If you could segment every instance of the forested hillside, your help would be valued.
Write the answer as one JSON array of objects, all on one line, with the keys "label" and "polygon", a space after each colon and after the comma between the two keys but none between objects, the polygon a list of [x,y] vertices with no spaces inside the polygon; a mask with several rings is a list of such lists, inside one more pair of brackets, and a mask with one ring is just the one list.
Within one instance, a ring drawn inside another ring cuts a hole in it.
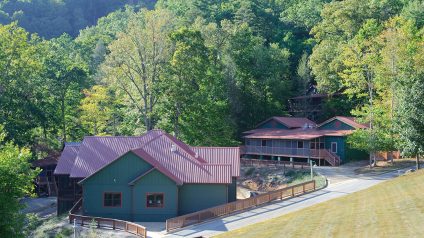
[{"label": "forested hillside", "polygon": [[54,37],[58,37],[64,33],[67,33],[72,36],[78,36],[79,30],[96,24],[98,18],[102,17],[113,11],[122,8],[127,4],[138,8],[143,7],[153,9],[156,0],[66,0],[0,0],[0,24],[8,24],[14,21],[18,21],[20,26],[24,28],[31,33],[38,33],[38,35],[49,39]]},{"label": "forested hillside", "polygon": [[64,142],[81,140],[85,135],[138,135],[153,128],[160,128],[174,134],[187,143],[194,145],[235,145],[239,143],[241,132],[251,128],[266,117],[288,114],[288,99],[293,96],[304,95],[310,84],[316,84],[321,93],[342,93],[345,97],[328,102],[328,115],[351,114],[373,124],[373,130],[356,134],[352,142],[359,147],[370,151],[382,148],[409,148],[411,154],[421,153],[423,132],[424,60],[424,3],[418,0],[385,0],[379,1],[357,0],[332,1],[326,0],[232,0],[186,0],[160,0],[153,6],[153,1],[49,1],[45,0],[19,1],[11,0],[0,3],[2,11],[0,33],[0,122],[4,127],[6,139],[20,146],[30,147],[36,156],[43,156],[51,150],[60,149]]}]

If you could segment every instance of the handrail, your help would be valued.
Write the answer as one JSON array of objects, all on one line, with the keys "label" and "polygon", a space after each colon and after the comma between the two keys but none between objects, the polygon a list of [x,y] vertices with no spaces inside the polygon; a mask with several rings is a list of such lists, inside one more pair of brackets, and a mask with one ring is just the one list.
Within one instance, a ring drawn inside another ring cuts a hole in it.
[{"label": "handrail", "polygon": [[73,206],[69,212],[69,215],[75,215],[72,213],[76,213],[80,208],[82,204],[82,198],[80,198]]},{"label": "handrail", "polygon": [[278,156],[301,157],[305,157],[325,159],[334,166],[339,164],[340,160],[338,156],[333,154],[326,149],[319,149],[299,148],[283,147],[261,146],[245,145],[247,146],[243,146],[242,150],[244,154],[254,154],[269,155]]},{"label": "handrail", "polygon": [[82,226],[89,225],[94,220],[98,228],[103,227],[107,228],[111,228],[114,230],[123,230],[127,232],[138,236],[143,238],[147,238],[147,230],[145,227],[135,223],[121,220],[108,218],[87,216],[74,214],[79,210],[82,204],[82,197],[77,202],[71,209],[69,213],[69,222],[71,223],[76,222],[74,223]]},{"label": "handrail", "polygon": [[233,213],[243,211],[255,207],[269,203],[276,200],[281,200],[290,198],[301,195],[308,192],[315,191],[316,189],[316,184],[314,179],[310,181],[263,194],[250,198],[244,199],[203,210],[173,218],[166,220],[166,228],[167,232],[171,231],[191,225],[201,223],[209,220],[228,215]]},{"label": "handrail", "polygon": [[241,158],[240,161],[242,165],[267,165],[282,166],[287,167],[285,166],[290,166],[293,168],[298,168],[300,167],[302,169],[307,168],[311,165],[309,163],[303,162],[295,162],[283,161],[269,160],[249,159]]}]

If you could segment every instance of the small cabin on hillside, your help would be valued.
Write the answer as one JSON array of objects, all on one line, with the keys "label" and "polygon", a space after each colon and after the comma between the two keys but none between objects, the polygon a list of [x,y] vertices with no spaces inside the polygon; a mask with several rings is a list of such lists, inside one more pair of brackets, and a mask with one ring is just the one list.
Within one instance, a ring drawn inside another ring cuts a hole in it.
[{"label": "small cabin on hillside", "polygon": [[310,159],[314,161],[319,165],[328,165],[337,166],[341,163],[350,159],[356,159],[367,158],[367,153],[350,148],[346,141],[347,136],[353,133],[354,130],[369,128],[366,124],[357,123],[356,118],[337,116],[318,124],[306,118],[296,117],[272,117],[257,125],[256,129],[244,132],[245,144],[242,149],[242,156],[246,158],[275,159],[273,160],[295,160],[304,161]]},{"label": "small cabin on hillside", "polygon": [[58,155],[54,153],[42,159],[36,160],[31,163],[31,167],[36,168],[40,168],[41,172],[37,176],[35,180],[36,189],[35,190],[38,196],[57,196],[57,183],[54,174],[53,174],[58,162]]},{"label": "small cabin on hillside", "polygon": [[62,152],[57,165],[54,171],[54,174],[56,178],[58,191],[57,194],[57,214],[59,215],[69,211],[73,206],[77,200],[81,198],[82,194],[82,190],[78,183],[82,178],[78,178],[70,177],[71,171],[79,151],[81,143],[71,142],[69,143],[65,143],[65,146]]},{"label": "small cabin on hillside", "polygon": [[141,136],[135,137],[85,137],[79,148],[68,177],[72,179],[79,179],[78,185],[82,190],[82,214],[89,216],[103,217],[134,221],[165,221],[166,219],[223,204],[236,200],[236,180],[240,172],[240,156],[238,147],[192,147],[185,144],[174,137],[160,130],[152,130]]}]

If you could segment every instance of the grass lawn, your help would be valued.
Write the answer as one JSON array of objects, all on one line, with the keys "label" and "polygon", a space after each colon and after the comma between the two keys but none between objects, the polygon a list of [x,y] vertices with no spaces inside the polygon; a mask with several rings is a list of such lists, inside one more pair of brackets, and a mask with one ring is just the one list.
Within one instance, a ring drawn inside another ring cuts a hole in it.
[{"label": "grass lawn", "polygon": [[368,237],[372,238],[377,237],[424,237],[424,169],[418,172],[412,173],[377,185],[368,189],[339,198],[273,219],[237,230],[222,234],[216,237],[225,238],[225,237],[232,238],[241,237],[245,238],[268,237]]}]

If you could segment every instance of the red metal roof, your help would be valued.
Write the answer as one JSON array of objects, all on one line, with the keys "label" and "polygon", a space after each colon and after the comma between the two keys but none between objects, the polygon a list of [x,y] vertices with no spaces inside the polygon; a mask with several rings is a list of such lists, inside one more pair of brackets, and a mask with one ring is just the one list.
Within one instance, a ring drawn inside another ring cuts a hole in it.
[{"label": "red metal roof", "polygon": [[[173,180],[178,184],[189,183],[232,183],[232,164],[213,163],[209,163],[198,154],[197,154],[186,145],[169,134],[164,133],[143,146],[132,151],[161,172]],[[174,145],[174,150],[172,149]]]},{"label": "red metal roof", "polygon": [[228,148],[222,147],[190,147],[172,136],[160,130],[153,130],[140,137],[86,137],[83,141],[71,172],[71,177],[88,178],[110,164],[114,160],[118,159],[127,152],[131,151],[153,166],[153,167],[173,180],[178,184],[189,183],[232,183],[232,177],[239,176],[240,165],[239,158],[239,147],[233,147]]},{"label": "red metal roof", "polygon": [[275,120],[280,123],[288,127],[289,129],[294,128],[300,128],[306,125],[306,124],[314,126],[316,126],[316,123],[312,121],[307,118],[299,117],[272,117],[262,122],[255,127],[257,127],[271,120]]},{"label": "red metal roof", "polygon": [[74,164],[71,170],[70,177],[77,178],[84,178],[91,175],[101,168],[110,163],[122,155],[131,150],[140,147],[145,143],[155,137],[160,132],[154,130],[141,136],[88,136],[84,138]]},{"label": "red metal roof", "polygon": [[245,136],[245,138],[271,139],[289,139],[308,140],[313,139],[324,136],[345,136],[350,134],[354,131],[350,130],[319,130],[315,128],[309,129],[298,128],[298,129],[287,130],[281,129],[268,129],[256,130],[256,132],[252,134]]},{"label": "red metal roof", "polygon": [[192,150],[209,163],[214,164],[232,164],[232,177],[240,177],[240,147],[191,147]]},{"label": "red metal roof", "polygon": [[54,172],[55,175],[69,175],[73,166],[79,150],[80,144],[81,143],[66,143],[58,162]]}]

